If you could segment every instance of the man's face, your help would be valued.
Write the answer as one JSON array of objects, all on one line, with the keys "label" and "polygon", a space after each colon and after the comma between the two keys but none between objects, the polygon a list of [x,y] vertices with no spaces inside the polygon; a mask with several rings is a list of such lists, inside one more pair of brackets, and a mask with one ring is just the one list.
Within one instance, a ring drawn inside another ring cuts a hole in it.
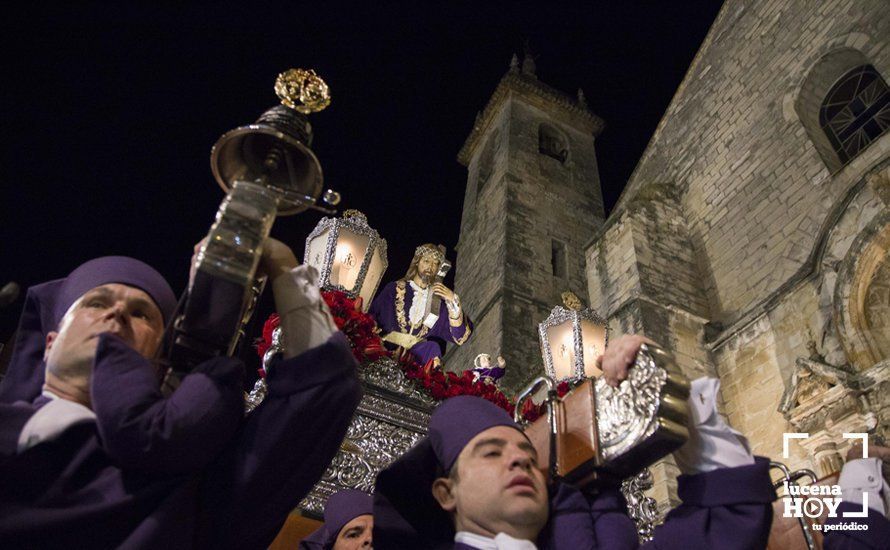
[{"label": "man's face", "polygon": [[425,285],[431,282],[437,271],[440,263],[431,257],[422,257],[418,263],[418,275]]},{"label": "man's face", "polygon": [[537,455],[534,448],[525,436],[515,429],[507,426],[497,426],[484,431],[473,438],[463,449],[456,462],[457,476],[438,479],[434,485],[434,495],[445,510],[455,514],[456,529],[489,536],[504,532],[513,536],[518,532],[533,533],[535,537],[546,523],[548,515],[548,496],[544,476],[537,467]]},{"label": "man's face", "polygon": [[342,527],[333,546],[333,550],[352,550],[372,548],[373,515],[367,514],[356,517]]},{"label": "man's face", "polygon": [[116,335],[144,357],[150,358],[154,356],[159,346],[164,330],[163,316],[155,303],[147,293],[139,289],[121,284],[113,283],[97,287],[84,294],[67,313],[60,325],[59,331],[48,333],[46,359],[48,365],[59,366],[82,364],[92,365],[100,333],[109,332]]}]

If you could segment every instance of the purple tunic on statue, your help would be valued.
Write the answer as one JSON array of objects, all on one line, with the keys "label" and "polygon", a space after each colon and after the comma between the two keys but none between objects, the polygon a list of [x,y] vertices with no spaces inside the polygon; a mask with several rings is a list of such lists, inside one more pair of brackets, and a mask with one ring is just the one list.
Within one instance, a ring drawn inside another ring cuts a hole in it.
[{"label": "purple tunic on statue", "polygon": [[[461,346],[470,337],[473,327],[472,322],[463,311],[459,326],[451,326],[447,308],[443,300],[440,306],[438,319],[431,329],[421,325],[413,330],[408,319],[414,295],[414,291],[409,283],[403,280],[389,282],[377,295],[368,311],[375,319],[384,336],[390,332],[406,333],[424,340],[410,348],[410,352],[417,357],[420,363],[424,364],[431,360],[440,359],[444,353],[447,341]],[[388,347],[394,347],[391,343],[387,342]]]},{"label": "purple tunic on statue", "polygon": [[264,548],[270,543],[289,513],[317,481],[338,449],[361,395],[354,359],[344,336],[338,332],[324,344],[291,359],[278,361],[269,372],[267,398],[248,418],[243,418],[243,363],[233,358],[216,358],[202,364],[183,379],[179,388],[167,399],[160,394],[153,365],[113,335],[102,335],[98,344],[91,390],[95,420],[70,425],[58,437],[18,452],[18,438],[26,422],[49,400],[41,396],[31,403],[0,404],[0,548],[66,548]]}]

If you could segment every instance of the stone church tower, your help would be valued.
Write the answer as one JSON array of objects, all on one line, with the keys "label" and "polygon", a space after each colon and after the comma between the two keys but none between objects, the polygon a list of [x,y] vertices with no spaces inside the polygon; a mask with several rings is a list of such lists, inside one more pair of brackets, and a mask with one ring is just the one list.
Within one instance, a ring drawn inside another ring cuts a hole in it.
[{"label": "stone church tower", "polygon": [[[458,158],[469,171],[454,284],[478,326],[474,338],[445,357],[449,370],[469,368],[476,353],[504,354],[509,366],[502,388],[513,393],[542,368],[535,327],[559,301],[560,291],[572,289],[608,321],[613,334],[642,333],[668,348],[689,378],[707,375],[721,379],[720,407],[731,425],[746,435],[754,452],[826,476],[838,471],[852,440],[843,434],[864,433],[890,441],[890,38],[890,5],[881,0],[763,1],[726,0],[613,210],[604,218],[593,142],[603,123],[578,99],[568,97],[536,80],[532,60],[513,64],[479,117]],[[675,501],[676,466],[669,457],[654,467],[655,495],[663,512]],[[805,440],[794,440],[783,457],[783,436],[790,432],[810,434]]]},{"label": "stone church tower", "polygon": [[537,80],[533,59],[527,56],[521,65],[515,55],[509,71],[501,80],[458,155],[458,161],[469,168],[455,273],[455,288],[476,325],[474,336],[465,345],[451,349],[444,362],[451,371],[470,368],[477,353],[502,354],[509,367],[501,385],[509,395],[542,371],[542,362],[536,327],[560,301],[561,293],[570,289],[580,296],[586,295],[584,245],[603,225],[604,215],[594,142],[604,123],[589,111],[581,91],[573,98]]}]

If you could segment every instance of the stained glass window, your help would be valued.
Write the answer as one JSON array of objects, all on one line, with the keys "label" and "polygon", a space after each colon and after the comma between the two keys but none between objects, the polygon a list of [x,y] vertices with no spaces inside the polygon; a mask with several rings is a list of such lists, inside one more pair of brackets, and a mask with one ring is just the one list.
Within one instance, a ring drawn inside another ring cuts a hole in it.
[{"label": "stained glass window", "polygon": [[862,65],[848,72],[831,88],[822,104],[820,111],[820,124],[842,164],[846,164],[873,141],[890,128],[890,91],[880,74],[870,65]]}]

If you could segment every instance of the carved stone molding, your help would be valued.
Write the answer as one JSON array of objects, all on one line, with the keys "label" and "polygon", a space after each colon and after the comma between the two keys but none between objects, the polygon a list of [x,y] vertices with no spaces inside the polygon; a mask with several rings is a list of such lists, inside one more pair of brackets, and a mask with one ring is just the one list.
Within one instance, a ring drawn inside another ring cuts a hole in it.
[{"label": "carved stone molding", "polygon": [[798,358],[796,369],[780,403],[779,410],[798,432],[808,433],[809,437],[800,443],[809,453],[823,476],[838,471],[843,463],[842,456],[853,441],[843,438],[844,433],[880,433],[886,431],[887,418],[890,414],[890,397],[886,397],[886,389],[890,384],[890,360],[878,364],[861,373],[856,373],[806,358]]},{"label": "carved stone molding", "polygon": [[877,215],[855,239],[839,268],[834,300],[836,322],[839,335],[849,358],[858,369],[862,370],[882,360],[890,358],[890,209],[885,209],[881,214]]},{"label": "carved stone molding", "polygon": [[869,176],[868,177],[868,183],[874,192],[882,201],[886,207],[890,207],[890,168],[887,168]]}]

